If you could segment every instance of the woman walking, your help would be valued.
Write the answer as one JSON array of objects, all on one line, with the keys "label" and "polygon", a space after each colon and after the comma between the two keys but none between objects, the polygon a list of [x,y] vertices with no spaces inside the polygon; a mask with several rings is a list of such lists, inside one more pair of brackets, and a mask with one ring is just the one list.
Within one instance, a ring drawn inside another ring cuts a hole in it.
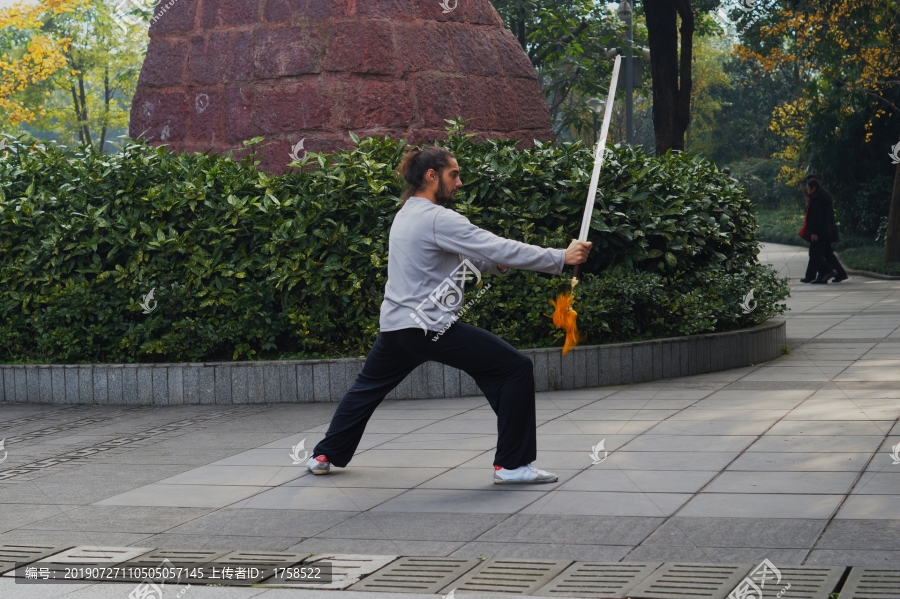
[{"label": "woman walking", "polygon": [[806,239],[810,242],[809,261],[805,278],[801,279],[802,283],[826,284],[833,279],[836,283],[845,280],[849,277],[832,249],[832,243],[837,241],[837,228],[835,222],[832,196],[822,185],[821,175],[814,174],[807,177],[806,183],[808,193],[806,222],[805,220]]}]

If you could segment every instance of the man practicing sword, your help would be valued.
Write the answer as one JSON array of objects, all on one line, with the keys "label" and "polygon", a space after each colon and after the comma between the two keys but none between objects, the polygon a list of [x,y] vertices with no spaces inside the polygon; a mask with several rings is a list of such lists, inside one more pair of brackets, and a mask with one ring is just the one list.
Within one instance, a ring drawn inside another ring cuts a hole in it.
[{"label": "man practicing sword", "polygon": [[531,359],[488,331],[456,320],[466,280],[487,274],[506,274],[511,267],[560,275],[564,267],[586,262],[592,243],[574,240],[567,249],[549,249],[506,239],[474,226],[465,217],[446,207],[462,186],[457,159],[446,149],[434,147],[409,151],[397,170],[408,185],[389,235],[388,279],[380,315],[380,331],[362,370],[340,402],[324,439],[318,443],[306,466],[314,474],[328,474],[331,466],[346,467],[360,442],[368,420],[386,395],[417,367],[428,361],[440,362],[468,373],[482,390],[498,419],[498,440],[494,463],[494,482],[498,484],[549,483],[558,481],[557,476],[531,466],[536,457],[536,423],[533,366]]}]

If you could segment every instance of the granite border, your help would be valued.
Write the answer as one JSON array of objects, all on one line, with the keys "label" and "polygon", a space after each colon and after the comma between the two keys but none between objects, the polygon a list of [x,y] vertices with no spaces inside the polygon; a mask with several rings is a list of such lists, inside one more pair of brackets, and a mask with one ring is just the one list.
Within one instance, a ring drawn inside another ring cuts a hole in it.
[{"label": "granite border", "polygon": [[[161,405],[338,402],[362,370],[365,359],[351,359],[271,362],[99,365],[0,365],[0,399],[7,402],[68,404],[103,403],[114,405]],[[558,347],[521,350],[532,360],[537,392],[636,383],[738,368],[773,360],[783,354],[786,341],[786,320],[777,318],[751,328],[726,332],[626,343],[577,347],[563,357]],[[466,397],[480,394],[480,389],[470,375],[449,366],[428,362],[415,369],[387,398],[394,399],[423,399],[443,397]]]}]

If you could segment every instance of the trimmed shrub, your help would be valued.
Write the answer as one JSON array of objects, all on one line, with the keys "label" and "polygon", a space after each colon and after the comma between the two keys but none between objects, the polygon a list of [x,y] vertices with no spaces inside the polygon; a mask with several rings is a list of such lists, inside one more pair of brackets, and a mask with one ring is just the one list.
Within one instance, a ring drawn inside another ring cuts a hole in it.
[{"label": "trimmed shrub", "polygon": [[[403,142],[372,137],[329,155],[309,153],[299,171],[276,177],[256,170],[253,153],[239,163],[226,156],[179,154],[130,142],[117,156],[12,142],[0,160],[0,362],[156,362],[364,355],[375,338],[386,276],[388,235],[402,187],[392,171],[405,150]],[[748,199],[740,187],[727,182],[709,161],[677,154],[651,158],[638,148],[614,147],[608,154],[593,220],[594,249],[577,293],[580,324],[590,344],[731,329],[756,324],[784,311],[787,284],[757,262],[757,227]],[[510,141],[475,142],[456,125],[444,144],[459,157],[465,186],[454,208],[495,234],[543,246],[564,248],[579,228],[593,160],[590,150],[579,144],[541,145],[519,150]],[[527,272],[491,278],[491,287],[465,319],[490,329],[520,347],[546,346],[562,340],[547,316],[550,298],[568,285],[568,278]],[[754,288],[758,308],[746,316],[740,309],[741,298]],[[152,288],[157,306],[146,315],[140,301]]]}]

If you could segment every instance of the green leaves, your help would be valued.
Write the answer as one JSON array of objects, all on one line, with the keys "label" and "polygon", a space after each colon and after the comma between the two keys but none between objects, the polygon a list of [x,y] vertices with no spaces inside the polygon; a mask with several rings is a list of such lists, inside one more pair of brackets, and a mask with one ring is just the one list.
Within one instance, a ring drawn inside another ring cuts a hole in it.
[{"label": "green leaves", "polygon": [[[255,171],[252,153],[243,162],[198,154],[171,155],[164,149],[131,143],[115,156],[12,144],[0,168],[0,362],[138,362],[363,356],[374,341],[386,278],[388,235],[403,187],[393,171],[406,149],[402,141],[364,138],[350,149],[313,157],[305,169],[279,177]],[[781,311],[786,289],[770,269],[757,265],[756,223],[741,189],[725,182],[712,164],[680,155],[648,156],[638,149],[611,148],[601,180],[591,236],[596,246],[579,287],[579,323],[591,343],[720,330],[753,324]],[[579,229],[593,158],[589,150],[575,143],[517,149],[512,141],[475,142],[454,123],[445,145],[458,156],[465,185],[453,208],[495,234],[546,247],[564,248]],[[516,272],[491,279],[491,287],[464,317],[521,347],[553,345],[560,336],[545,315],[564,281],[538,273]],[[759,306],[750,316],[740,313],[740,300],[753,287]],[[144,315],[139,302],[153,288],[158,309]]]}]

